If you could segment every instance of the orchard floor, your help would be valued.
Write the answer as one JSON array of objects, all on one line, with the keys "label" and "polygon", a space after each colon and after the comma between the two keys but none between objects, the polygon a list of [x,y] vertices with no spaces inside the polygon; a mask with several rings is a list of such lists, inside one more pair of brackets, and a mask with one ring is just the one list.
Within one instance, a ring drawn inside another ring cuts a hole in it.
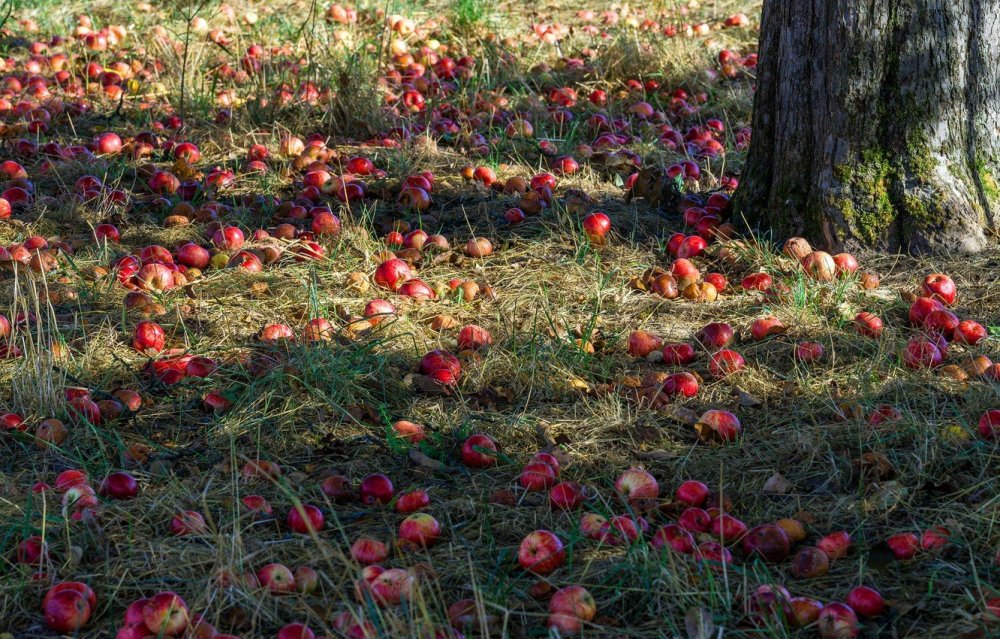
[{"label": "orchard floor", "polygon": [[[3,159],[23,165],[34,196],[0,224],[0,245],[10,247],[36,235],[72,249],[53,251],[48,271],[7,261],[0,272],[0,312],[13,323],[0,364],[0,411],[19,414],[25,426],[0,432],[0,637],[49,637],[41,598],[56,581],[85,581],[98,597],[80,637],[114,637],[131,602],[172,590],[221,633],[268,638],[293,621],[329,637],[547,636],[550,593],[575,583],[591,592],[597,611],[579,631],[591,637],[817,637],[817,624],[795,628],[785,597],[841,602],[855,585],[875,587],[887,601],[884,613],[859,623],[862,637],[984,637],[1000,632],[1000,447],[978,429],[981,414],[1000,407],[999,381],[963,372],[977,355],[1000,360],[1000,257],[953,258],[857,253],[859,273],[827,282],[813,280],[768,237],[711,240],[693,264],[729,281],[715,301],[670,300],[648,291],[642,276],[673,264],[667,241],[675,231],[693,235],[677,203],[626,196],[625,181],[639,168],[695,163],[679,184],[686,194],[728,193],[743,160],[749,131],[758,4],[733,2],[603,6],[490,4],[475,0],[361,5],[352,23],[322,2],[151,3],[56,3],[19,3],[4,27]],[[687,479],[705,483],[717,505],[751,527],[795,518],[807,534],[781,561],[763,562],[731,539],[731,564],[657,548],[649,542],[684,511],[674,492]],[[216,262],[168,290],[131,295],[111,262],[153,244],[173,249],[189,241],[209,248],[218,223],[241,227],[251,250],[280,246],[284,257],[253,270]],[[361,177],[368,195],[350,203],[316,192],[312,201],[340,217],[340,233],[316,237],[323,256],[306,260],[307,235],[271,241],[252,234],[285,222],[309,230],[282,202],[302,201],[309,162],[324,158],[332,181],[351,157],[369,158],[381,174]],[[907,342],[927,335],[907,315],[930,273],[947,273],[958,286],[954,315],[981,323],[991,336],[975,345],[951,342],[941,367],[912,369],[901,358]],[[320,488],[334,474],[356,485],[373,472],[388,475],[397,493],[425,489],[441,532],[438,542],[418,550],[396,542],[402,515],[391,505],[334,500]],[[350,547],[364,536],[388,544],[382,567],[408,570],[413,590],[396,606],[369,593]],[[131,342],[141,320],[156,321],[167,345],[216,369],[168,384]],[[586,502],[570,513],[552,509],[546,491],[525,491],[518,480],[525,465],[542,449],[558,458],[560,479],[586,486]],[[55,477],[82,469],[96,490],[109,472],[125,470],[138,480],[138,496],[123,501],[99,495],[93,508],[69,503]],[[566,547],[564,564],[545,576],[531,575],[517,561],[522,538],[538,529],[553,531]],[[394,248],[437,295],[423,302],[379,287],[372,276]],[[730,323],[745,369],[720,377],[695,333],[712,321]],[[275,562],[316,569],[319,583],[312,592],[273,596],[251,576]],[[629,354],[629,335],[638,330],[695,346],[696,360],[682,367]],[[823,574],[804,579],[792,557],[836,530],[850,533],[851,548]],[[556,176],[549,204],[532,214],[541,196],[514,194],[517,179],[555,171],[561,156],[572,156],[580,170]],[[462,369],[455,385],[441,386],[420,373],[420,358],[438,348],[459,354]],[[656,477],[658,496],[629,503],[615,493],[615,478],[634,466]],[[710,408],[731,411],[743,427],[733,442],[712,442],[694,424]],[[452,249],[402,250],[386,242],[400,223],[446,237]],[[418,214],[397,202],[403,180],[426,170],[433,175],[430,206]],[[925,534],[943,526],[943,544],[899,561],[886,541],[899,533]],[[649,525],[632,544],[615,528],[589,536],[580,523],[587,512]],[[494,465],[479,470],[463,463],[462,442],[477,432],[498,442]],[[147,183],[155,168],[199,187],[190,207],[175,193],[158,200]],[[649,392],[658,373],[694,373],[699,392],[688,399]],[[78,16],[89,16],[92,31],[124,24],[124,37],[104,51],[89,50]],[[323,529],[299,535],[285,521],[299,503],[320,507]],[[105,414],[85,419],[67,401],[67,388],[86,388]],[[407,67],[400,45],[460,62],[456,73],[441,63]],[[588,239],[582,220],[601,210],[612,224],[603,247]],[[71,150],[111,131],[126,147],[114,155]],[[863,310],[881,317],[886,329],[877,340],[857,334],[854,319]],[[459,348],[460,330],[469,324],[488,330],[492,343],[476,350]],[[198,511],[206,525],[193,534],[175,535],[170,522],[181,511]],[[462,177],[465,166],[490,166],[507,192]],[[422,424],[428,437],[414,447],[391,428],[400,419]],[[397,313],[376,324],[363,318],[366,303],[389,299]],[[138,391],[143,405],[109,419],[120,389]],[[754,340],[752,323],[773,315],[787,330]],[[770,292],[743,290],[742,279],[760,271],[774,278]],[[291,326],[295,339],[267,343],[260,331],[272,323]],[[47,444],[38,426],[53,417],[66,425],[65,437]],[[465,254],[470,237],[488,237],[494,252],[480,259]],[[809,364],[794,357],[802,341],[822,344],[823,357]],[[314,154],[287,152],[289,137],[325,142]],[[267,498],[272,514],[253,513],[242,502],[250,494]],[[201,154],[189,163],[175,158],[179,142],[193,142]],[[303,329],[318,317],[333,327],[311,342]],[[247,477],[257,460],[277,463],[280,473]],[[94,241],[99,224],[114,224],[120,241]],[[103,88],[119,60],[121,96]],[[767,603],[762,586],[788,589],[780,604]],[[465,620],[448,619],[463,598],[475,602]],[[476,282],[475,298],[453,290],[452,280]],[[529,214],[517,225],[503,217],[514,206]],[[880,276],[877,288],[862,288],[862,272]],[[23,541],[44,539],[45,552],[32,554]],[[401,103],[425,98],[422,112]],[[255,173],[248,153],[267,166]]]}]

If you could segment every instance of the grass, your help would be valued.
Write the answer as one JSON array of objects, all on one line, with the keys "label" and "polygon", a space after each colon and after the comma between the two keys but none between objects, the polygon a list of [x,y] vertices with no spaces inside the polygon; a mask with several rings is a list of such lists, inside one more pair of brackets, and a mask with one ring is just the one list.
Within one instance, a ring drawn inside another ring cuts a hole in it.
[{"label": "grass", "polygon": [[[679,214],[622,198],[627,173],[599,153],[585,158],[598,133],[587,120],[600,110],[614,121],[639,99],[650,102],[678,132],[715,117],[726,125],[724,160],[703,163],[704,178],[688,190],[713,191],[743,164],[733,133],[750,122],[752,71],[714,79],[719,49],[752,53],[756,30],[717,28],[730,12],[758,15],[759,5],[728,0],[688,8],[670,1],[586,21],[567,3],[543,3],[528,17],[518,5],[466,1],[361,5],[356,23],[333,22],[324,3],[294,0],[202,4],[197,12],[228,41],[214,44],[182,8],[126,3],[21,3],[11,19],[36,19],[40,35],[65,34],[83,11],[98,25],[129,24],[122,57],[143,69],[137,89],[120,102],[94,92],[90,112],[54,121],[47,139],[80,143],[108,128],[133,136],[178,111],[184,127],[157,135],[199,144],[198,180],[216,165],[236,169],[236,185],[216,194],[222,218],[249,231],[276,226],[277,199],[294,199],[301,166],[279,153],[286,136],[323,138],[339,159],[368,156],[387,177],[368,180],[370,198],[349,205],[326,199],[344,223],[340,237],[321,240],[327,256],[315,261],[283,260],[257,273],[210,267],[188,287],[156,295],[152,314],[175,347],[219,361],[217,373],[167,386],[143,372],[150,359],[130,348],[131,335],[144,310],[124,307],[127,290],[97,269],[144,246],[208,241],[208,222],[168,228],[145,189],[145,164],[169,169],[169,156],[52,162],[22,158],[34,183],[37,202],[0,225],[4,247],[36,234],[77,244],[44,276],[22,267],[0,271],[0,311],[10,319],[31,312],[36,322],[16,322],[11,340],[25,356],[0,361],[0,409],[23,414],[29,429],[0,432],[0,633],[45,638],[40,599],[51,581],[79,579],[93,586],[100,602],[81,637],[112,637],[128,604],[161,590],[174,590],[222,632],[269,638],[284,624],[297,620],[332,638],[365,621],[373,637],[424,637],[447,625],[449,606],[463,598],[475,602],[474,626],[488,626],[494,636],[546,636],[547,588],[584,584],[598,603],[584,636],[814,636],[774,619],[756,626],[747,600],[760,584],[783,584],[792,594],[835,602],[857,583],[878,587],[891,611],[865,623],[866,636],[989,636],[983,604],[1000,587],[997,445],[976,435],[977,416],[1000,403],[1000,385],[980,378],[963,382],[901,366],[897,353],[912,334],[902,294],[917,290],[923,273],[949,272],[961,291],[955,313],[990,325],[1000,314],[996,258],[989,254],[960,261],[858,253],[863,269],[880,273],[882,286],[864,292],[855,277],[824,284],[806,278],[763,237],[732,245],[738,261],[723,260],[714,244],[698,266],[723,273],[735,288],[746,273],[764,270],[790,289],[780,300],[732,289],[710,304],[665,299],[631,288],[630,281],[653,266],[669,266],[665,239],[684,226]],[[551,512],[545,496],[516,487],[522,466],[543,447],[559,455],[563,478],[584,483],[592,496],[583,509],[600,514],[644,516],[655,530],[680,514],[669,498],[681,481],[697,478],[732,502],[732,514],[753,525],[793,516],[806,523],[809,545],[832,530],[849,530],[856,546],[822,578],[796,579],[787,561],[771,565],[743,557],[723,568],[642,545],[599,544],[579,531],[579,515]],[[638,328],[682,342],[711,320],[730,322],[749,367],[734,378],[712,379],[704,350],[688,369],[700,377],[700,393],[657,412],[636,400],[644,376],[675,369],[626,354],[628,335]],[[389,475],[398,492],[425,488],[444,540],[427,550],[409,551],[394,545],[401,516],[390,507],[334,503],[319,488],[325,478],[342,473],[356,483],[375,471]],[[370,283],[389,228],[400,219],[447,237],[456,250],[450,259],[428,252],[414,260],[419,276],[440,291],[438,301],[421,303],[380,290]],[[515,228],[500,222],[519,197],[467,183],[458,174],[465,164],[492,166],[501,179],[532,176],[550,165],[539,138],[580,160],[580,172],[560,177],[552,206]],[[398,103],[403,87],[382,83],[403,46],[418,59],[424,45],[442,55],[475,57],[474,71],[445,94],[428,91],[427,110],[412,114]],[[77,522],[55,493],[33,493],[32,486],[73,468],[85,469],[95,484],[111,470],[128,469],[142,486],[134,501],[106,500]],[[362,535],[391,545],[386,567],[410,569],[419,583],[413,597],[399,607],[381,607],[354,592],[360,572],[348,549]],[[420,356],[435,348],[455,350],[459,326],[488,328],[494,344],[462,355],[462,381],[452,394],[429,393],[415,374]],[[144,406],[111,422],[93,424],[72,417],[62,396],[67,386],[86,386],[97,400],[125,387],[142,393]],[[516,565],[523,535],[542,527],[556,532],[567,547],[567,564],[547,577],[531,577]],[[319,571],[318,591],[274,598],[239,577],[274,561]],[[905,563],[887,560],[883,542],[889,535],[940,525],[953,532],[949,547]],[[731,445],[707,446],[676,410],[732,409],[745,429]],[[623,504],[612,492],[617,475],[639,465],[658,478],[662,499],[650,510]],[[666,166],[687,156],[660,143],[660,125],[633,121],[621,127],[645,166]],[[264,325],[284,322],[297,332],[318,316],[335,325],[331,341],[269,345],[255,337]],[[434,172],[433,205],[417,218],[394,203],[399,181],[424,169]],[[134,206],[82,203],[71,195],[77,179],[90,173],[131,195]],[[502,444],[496,468],[471,471],[458,460],[467,435],[485,431]],[[318,505],[327,519],[323,531],[294,535],[284,524],[286,513],[301,502]],[[607,212],[615,229],[606,247],[594,249],[582,233],[582,210]],[[423,423],[429,434],[416,456],[389,428],[398,418]],[[383,295],[397,305],[398,315],[372,327],[357,323],[367,301]],[[168,523],[181,509],[201,512],[208,523],[203,535],[173,536]],[[66,422],[70,437],[59,446],[39,447],[34,427],[51,416]],[[880,341],[856,336],[851,320],[862,309],[881,315],[888,329]],[[15,547],[30,535],[44,536],[49,555],[37,565],[17,564]],[[548,91],[568,86],[577,93],[568,124],[552,119]],[[783,320],[790,332],[755,343],[747,336],[752,320],[770,315]],[[264,144],[272,155],[266,175],[242,172],[250,145]],[[823,343],[826,356],[813,366],[794,361],[792,348],[802,339]],[[448,293],[445,283],[457,277],[495,292],[470,301]],[[950,363],[978,354],[997,357],[996,326],[990,339],[977,347],[951,346]],[[496,253],[480,261],[462,256],[461,247],[473,236],[490,237]],[[506,136],[505,118],[514,113],[533,122],[535,140]],[[665,24],[712,24],[707,37],[661,36]],[[123,231],[121,244],[89,241],[95,225],[111,220]],[[283,469],[278,477],[244,477],[244,465],[255,460],[275,461]],[[243,57],[251,43],[266,47],[259,73],[242,77]],[[706,101],[687,117],[674,111],[674,88]],[[425,129],[435,113],[448,113],[459,132],[441,136]],[[872,427],[866,418],[882,404],[897,407],[901,420]],[[240,501],[261,494],[275,507],[272,516],[253,516]],[[417,31],[403,36],[384,27],[394,13],[413,20]],[[28,50],[12,36],[4,43],[18,73]],[[73,41],[64,49],[111,64],[117,52],[87,54]],[[206,409],[204,398],[216,391],[230,404],[224,411]],[[553,42],[537,34],[560,24],[574,27]],[[657,80],[663,90],[630,90],[629,80]],[[771,494],[762,487],[778,473],[789,485]],[[587,99],[599,87],[611,101],[601,110]],[[322,92],[313,100],[302,91],[311,81]],[[397,126],[410,134],[381,142]]]}]

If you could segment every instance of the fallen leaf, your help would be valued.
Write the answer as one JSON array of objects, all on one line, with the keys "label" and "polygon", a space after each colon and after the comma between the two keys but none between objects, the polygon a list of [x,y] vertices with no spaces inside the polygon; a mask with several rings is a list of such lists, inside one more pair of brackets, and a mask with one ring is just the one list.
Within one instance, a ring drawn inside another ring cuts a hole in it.
[{"label": "fallen leaf", "polygon": [[685,615],[685,626],[687,633],[688,639],[709,639],[715,635],[716,629],[711,613],[705,609],[692,607],[688,609]]},{"label": "fallen leaf", "polygon": [[422,467],[437,471],[444,471],[448,470],[448,466],[428,456],[415,448],[410,448],[408,454],[409,459],[414,463]]},{"label": "fallen leaf", "polygon": [[764,484],[762,490],[764,494],[776,494],[781,495],[788,494],[794,486],[781,473],[775,472]]},{"label": "fallen leaf", "polygon": [[763,400],[738,387],[734,387],[734,391],[738,398],[739,403],[741,406],[750,408],[759,406],[763,404]]}]

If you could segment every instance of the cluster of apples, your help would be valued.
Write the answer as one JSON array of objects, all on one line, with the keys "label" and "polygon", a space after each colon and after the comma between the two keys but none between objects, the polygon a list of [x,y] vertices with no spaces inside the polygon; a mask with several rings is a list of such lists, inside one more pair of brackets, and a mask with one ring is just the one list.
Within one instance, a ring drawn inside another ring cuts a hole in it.
[{"label": "cluster of apples", "polygon": [[[142,398],[136,391],[129,389],[118,389],[110,394],[102,394],[102,398],[95,401],[89,389],[82,387],[66,387],[63,392],[65,400],[64,410],[69,419],[70,425],[60,419],[52,417],[41,420],[35,425],[33,433],[35,445],[41,449],[60,446],[70,437],[70,426],[74,424],[87,424],[98,425],[104,423],[111,423],[128,414],[134,413],[142,407]],[[0,428],[8,431],[27,432],[31,425],[18,413],[9,412],[0,416]]]}]

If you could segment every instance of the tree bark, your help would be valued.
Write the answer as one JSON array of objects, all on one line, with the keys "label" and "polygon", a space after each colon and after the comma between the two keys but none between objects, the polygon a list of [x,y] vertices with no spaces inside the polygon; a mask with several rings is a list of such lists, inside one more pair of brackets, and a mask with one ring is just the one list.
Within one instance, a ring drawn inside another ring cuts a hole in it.
[{"label": "tree bark", "polygon": [[752,228],[773,231],[776,236],[803,235],[818,245],[832,250],[860,246],[915,252],[935,250],[971,252],[983,249],[1000,222],[1000,152],[1000,0],[764,0],[752,140],[734,207]]}]

